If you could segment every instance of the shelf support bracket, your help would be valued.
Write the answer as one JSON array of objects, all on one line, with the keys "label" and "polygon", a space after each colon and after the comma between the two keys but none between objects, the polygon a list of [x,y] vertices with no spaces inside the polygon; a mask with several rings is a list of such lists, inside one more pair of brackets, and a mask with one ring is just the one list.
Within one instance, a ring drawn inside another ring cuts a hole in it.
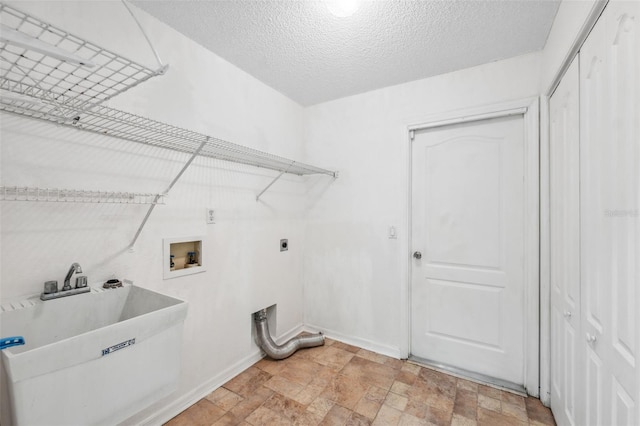
[{"label": "shelf support bracket", "polygon": [[290,168],[295,164],[295,161],[292,161],[292,162],[286,169],[281,171],[261,192],[256,196],[256,202],[259,201],[260,197],[280,178],[283,174],[287,173]]},{"label": "shelf support bracket", "polygon": [[172,181],[164,192],[155,196],[154,201],[150,206],[145,216],[136,233],[129,246],[129,248],[132,248],[137,240],[156,205],[157,205],[157,202],[161,196],[166,196],[173,187],[188,168],[204,147],[209,141],[211,137],[207,137],[192,154],[191,156],[180,171]]}]

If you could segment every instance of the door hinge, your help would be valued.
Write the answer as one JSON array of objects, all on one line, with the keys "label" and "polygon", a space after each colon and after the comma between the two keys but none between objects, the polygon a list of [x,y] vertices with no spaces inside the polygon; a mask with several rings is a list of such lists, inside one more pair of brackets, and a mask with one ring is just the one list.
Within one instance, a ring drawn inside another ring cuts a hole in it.
[{"label": "door hinge", "polygon": [[413,141],[415,138],[415,132],[414,130],[410,130],[409,133],[410,139]]}]

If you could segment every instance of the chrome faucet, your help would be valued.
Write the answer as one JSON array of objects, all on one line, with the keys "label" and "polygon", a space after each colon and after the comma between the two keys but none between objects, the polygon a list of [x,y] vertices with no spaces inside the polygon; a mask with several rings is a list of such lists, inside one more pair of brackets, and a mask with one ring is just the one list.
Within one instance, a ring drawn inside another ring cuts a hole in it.
[{"label": "chrome faucet", "polygon": [[80,294],[89,292],[90,288],[87,284],[87,277],[83,275],[76,278],[76,283],[75,288],[72,288],[70,282],[71,278],[74,273],[83,273],[81,266],[78,263],[74,262],[69,269],[65,278],[63,289],[58,290],[58,281],[46,281],[44,284],[44,291],[39,298],[44,301],[72,295]]},{"label": "chrome faucet", "polygon": [[71,276],[75,273],[82,273],[82,269],[80,265],[76,262],[74,262],[69,269],[65,278],[64,283],[62,290],[63,291],[71,290],[72,289],[70,283]]}]

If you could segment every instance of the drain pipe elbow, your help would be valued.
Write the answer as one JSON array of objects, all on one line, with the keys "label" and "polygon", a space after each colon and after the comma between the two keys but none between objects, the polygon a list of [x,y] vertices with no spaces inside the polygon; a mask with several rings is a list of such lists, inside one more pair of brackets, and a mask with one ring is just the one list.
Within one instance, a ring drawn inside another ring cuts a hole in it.
[{"label": "drain pipe elbow", "polygon": [[254,313],[254,320],[256,328],[258,344],[265,353],[271,358],[277,360],[285,359],[290,356],[299,349],[319,346],[324,345],[324,337],[321,333],[313,335],[294,337],[282,345],[277,345],[270,336],[267,320],[266,310],[264,309]]}]

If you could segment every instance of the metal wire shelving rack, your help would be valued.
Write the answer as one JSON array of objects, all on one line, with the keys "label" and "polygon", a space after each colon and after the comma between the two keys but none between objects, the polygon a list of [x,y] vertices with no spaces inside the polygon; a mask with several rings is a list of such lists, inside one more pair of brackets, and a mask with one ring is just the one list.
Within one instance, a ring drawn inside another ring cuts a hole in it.
[{"label": "metal wire shelving rack", "polygon": [[121,139],[176,151],[193,154],[202,142],[206,142],[199,152],[200,156],[214,158],[297,175],[322,174],[336,177],[336,172],[313,166],[233,143],[217,138],[105,106],[95,106],[89,110],[76,113],[74,120],[58,122],[59,117],[33,110],[29,105],[19,100],[3,100],[1,109],[5,111],[42,120],[55,122],[61,125],[102,135],[112,136]]},{"label": "metal wire shelving rack", "polygon": [[0,186],[0,201],[26,201],[49,202],[76,203],[130,204],[164,204],[164,194],[123,192],[83,190],[50,188],[6,186]]},{"label": "metal wire shelving rack", "polygon": [[100,104],[155,76],[163,74],[167,67],[162,65],[155,70],[124,58],[99,46],[0,2],[0,86],[3,111],[10,104],[19,104],[28,116],[47,116],[52,121],[59,123],[72,122],[79,112]]},{"label": "metal wire shelving rack", "polygon": [[256,197],[257,201],[283,174],[306,175],[318,174],[338,177],[337,172],[313,166],[164,123],[105,106],[104,102],[151,78],[165,73],[167,66],[163,65],[143,29],[128,6],[123,2],[147,39],[158,61],[159,68],[155,70],[124,58],[103,48],[5,4],[0,2],[0,111],[55,123],[64,126],[144,144],[186,153],[192,156],[162,194],[146,194],[15,187],[0,187],[0,201],[118,202],[151,205],[131,244],[135,243],[155,205],[162,204],[165,196],[198,155],[273,170],[280,173]]}]

